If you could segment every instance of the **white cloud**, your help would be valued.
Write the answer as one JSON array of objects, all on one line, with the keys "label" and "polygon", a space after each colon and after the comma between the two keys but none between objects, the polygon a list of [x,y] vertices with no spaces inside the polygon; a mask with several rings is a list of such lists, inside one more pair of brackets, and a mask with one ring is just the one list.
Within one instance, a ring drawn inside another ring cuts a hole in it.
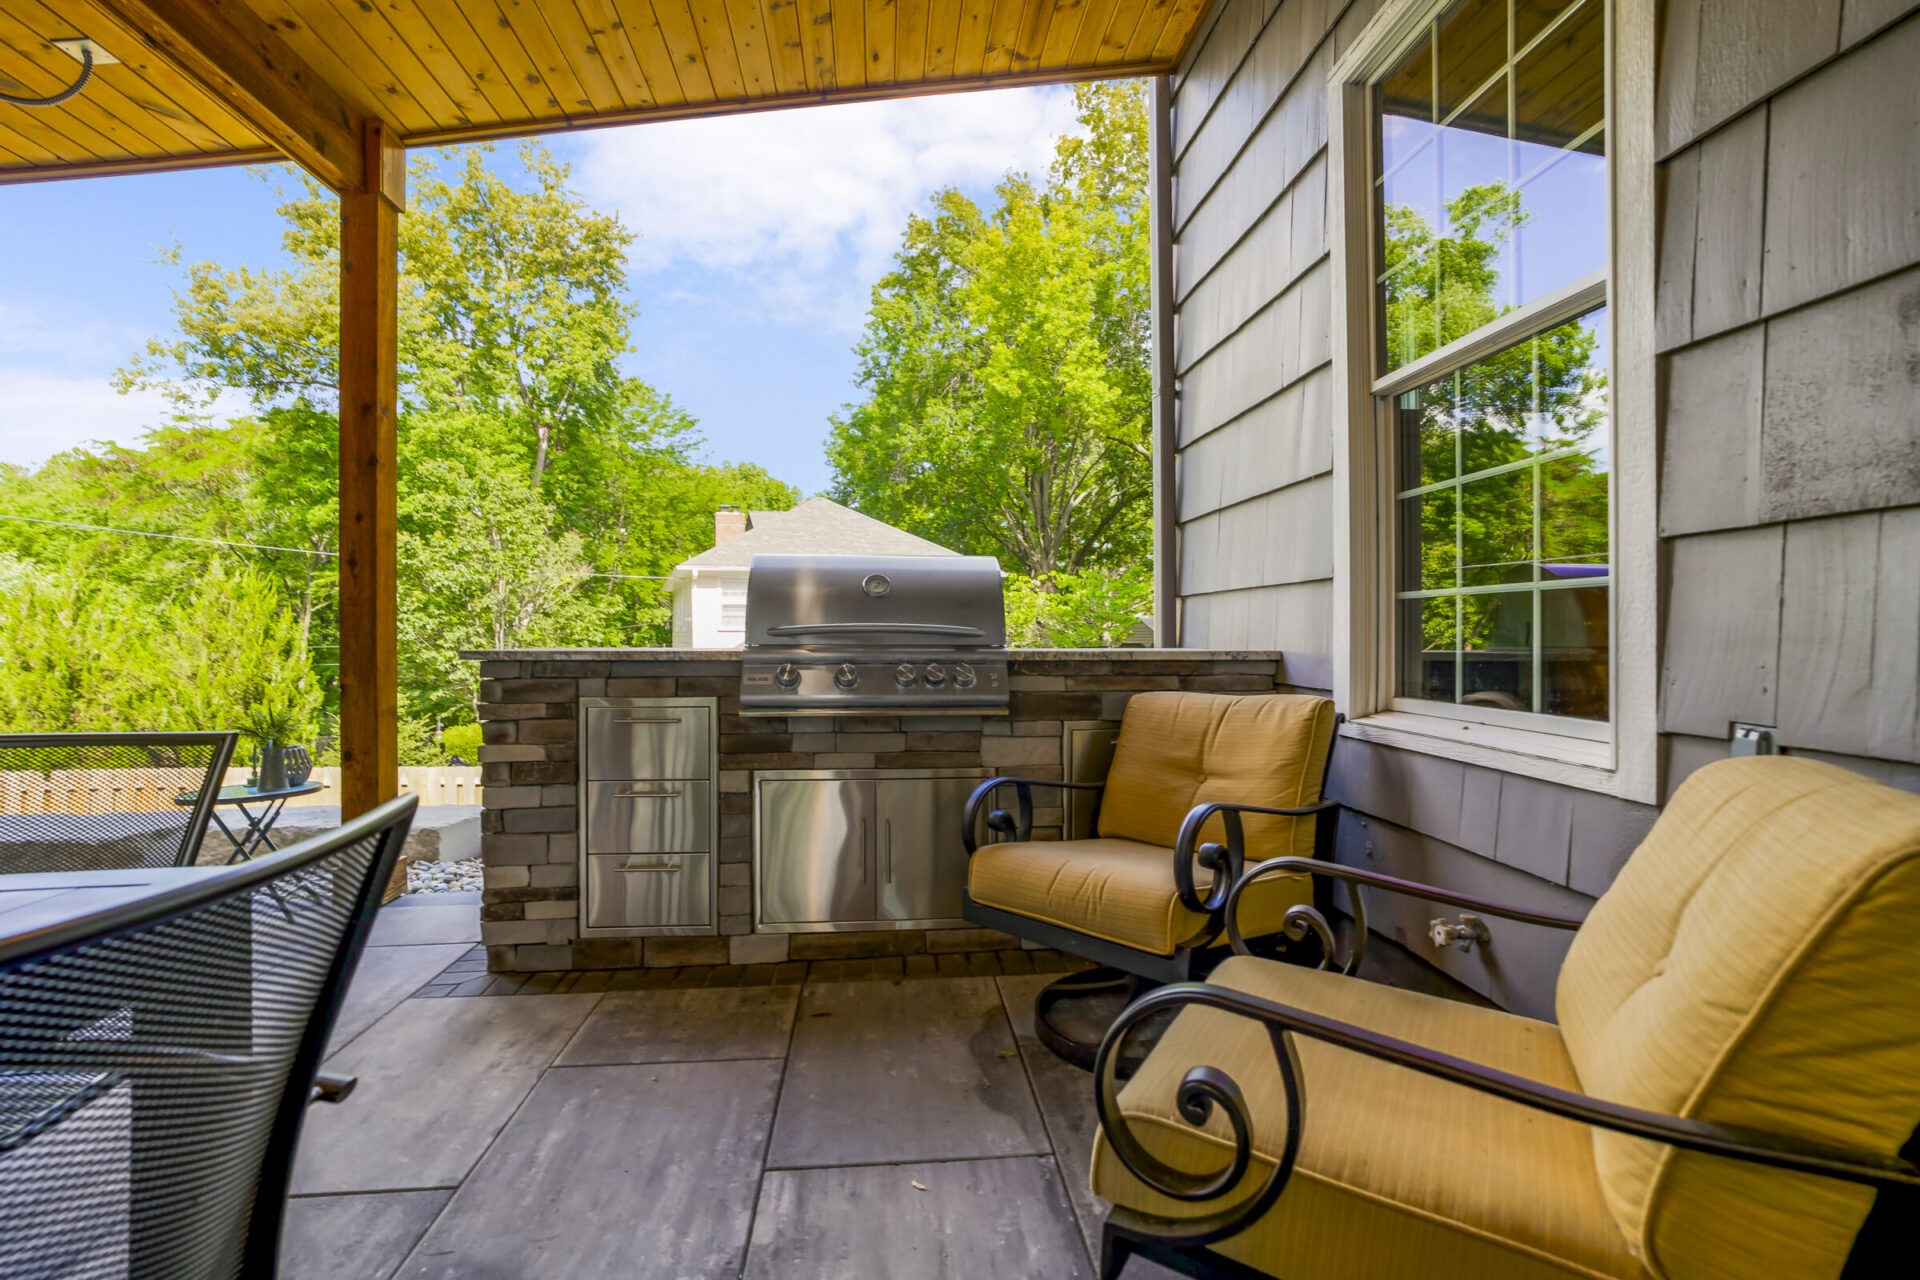
[{"label": "white cloud", "polygon": [[[141,348],[146,334],[91,313],[49,316],[0,302],[0,462],[33,467],[62,451],[101,441],[135,446],[146,431],[167,421],[172,410],[164,395],[152,389],[121,394],[112,387],[114,372]],[[248,413],[246,397],[226,390],[212,406],[216,420]]]},{"label": "white cloud", "polygon": [[95,441],[135,442],[144,430],[165,420],[168,405],[158,392],[136,392],[123,396],[115,392],[105,376],[66,376],[15,367],[0,368],[0,461],[33,467],[62,451]]},{"label": "white cloud", "polygon": [[968,93],[640,125],[584,138],[574,169],[592,204],[615,209],[640,236],[631,259],[641,273],[691,265],[732,274],[753,290],[755,303],[851,327],[864,310],[865,291],[885,269],[909,214],[940,186],[988,187],[1010,168],[1040,175],[1050,160],[1054,138],[1073,128],[1071,93],[1059,87]]}]

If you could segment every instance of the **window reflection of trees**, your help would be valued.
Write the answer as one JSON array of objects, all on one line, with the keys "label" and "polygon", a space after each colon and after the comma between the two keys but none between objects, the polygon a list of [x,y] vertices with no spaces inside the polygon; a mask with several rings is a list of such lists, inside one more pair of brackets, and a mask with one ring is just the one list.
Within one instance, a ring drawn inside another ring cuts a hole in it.
[{"label": "window reflection of trees", "polygon": [[[1395,399],[1399,429],[1403,518],[1418,521],[1418,559],[1402,567],[1403,592],[1469,591],[1452,599],[1406,599],[1426,658],[1404,694],[1594,718],[1606,717],[1606,576],[1608,560],[1607,385],[1600,335],[1605,312],[1595,311],[1541,332]],[[1498,183],[1469,188],[1446,205],[1444,236],[1407,205],[1386,209],[1385,328],[1389,334],[1422,334],[1439,346],[1471,333],[1503,313],[1495,297],[1504,241],[1527,219],[1519,194]],[[1541,591],[1541,583],[1592,583]],[[1533,656],[1536,635],[1543,650],[1537,675]],[[1476,595],[1472,589],[1514,588]]]}]

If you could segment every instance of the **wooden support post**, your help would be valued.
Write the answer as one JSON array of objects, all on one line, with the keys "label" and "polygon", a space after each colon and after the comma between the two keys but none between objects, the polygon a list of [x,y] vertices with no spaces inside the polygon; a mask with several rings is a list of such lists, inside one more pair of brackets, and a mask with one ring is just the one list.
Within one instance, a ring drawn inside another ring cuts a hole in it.
[{"label": "wooden support post", "polygon": [[340,511],[339,627],[341,692],[342,816],[347,820],[399,794],[397,751],[396,514],[396,462],[398,218],[404,204],[404,155],[378,120],[365,122],[361,185],[342,194],[340,359],[339,363]]}]

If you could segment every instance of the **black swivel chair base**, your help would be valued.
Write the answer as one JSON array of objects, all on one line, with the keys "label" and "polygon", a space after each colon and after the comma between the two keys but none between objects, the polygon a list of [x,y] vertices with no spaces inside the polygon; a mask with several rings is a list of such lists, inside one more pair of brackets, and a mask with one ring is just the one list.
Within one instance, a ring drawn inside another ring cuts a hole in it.
[{"label": "black swivel chair base", "polygon": [[1033,1011],[1036,1036],[1054,1055],[1080,1069],[1092,1071],[1099,1046],[1109,1027],[1131,1001],[1158,983],[1110,966],[1101,966],[1064,975],[1038,992]]}]

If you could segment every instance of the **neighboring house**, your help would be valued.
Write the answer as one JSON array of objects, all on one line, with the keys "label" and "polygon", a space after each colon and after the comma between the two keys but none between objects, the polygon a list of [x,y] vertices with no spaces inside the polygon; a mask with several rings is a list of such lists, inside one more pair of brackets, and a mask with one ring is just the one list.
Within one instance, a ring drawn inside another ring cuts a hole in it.
[{"label": "neighboring house", "polygon": [[673,645],[679,648],[725,648],[742,646],[744,638],[748,570],[755,554],[852,554],[878,556],[951,556],[959,553],[849,509],[826,498],[812,498],[787,511],[746,512],[723,506],[715,515],[716,546],[677,565],[667,579],[673,602]]}]

